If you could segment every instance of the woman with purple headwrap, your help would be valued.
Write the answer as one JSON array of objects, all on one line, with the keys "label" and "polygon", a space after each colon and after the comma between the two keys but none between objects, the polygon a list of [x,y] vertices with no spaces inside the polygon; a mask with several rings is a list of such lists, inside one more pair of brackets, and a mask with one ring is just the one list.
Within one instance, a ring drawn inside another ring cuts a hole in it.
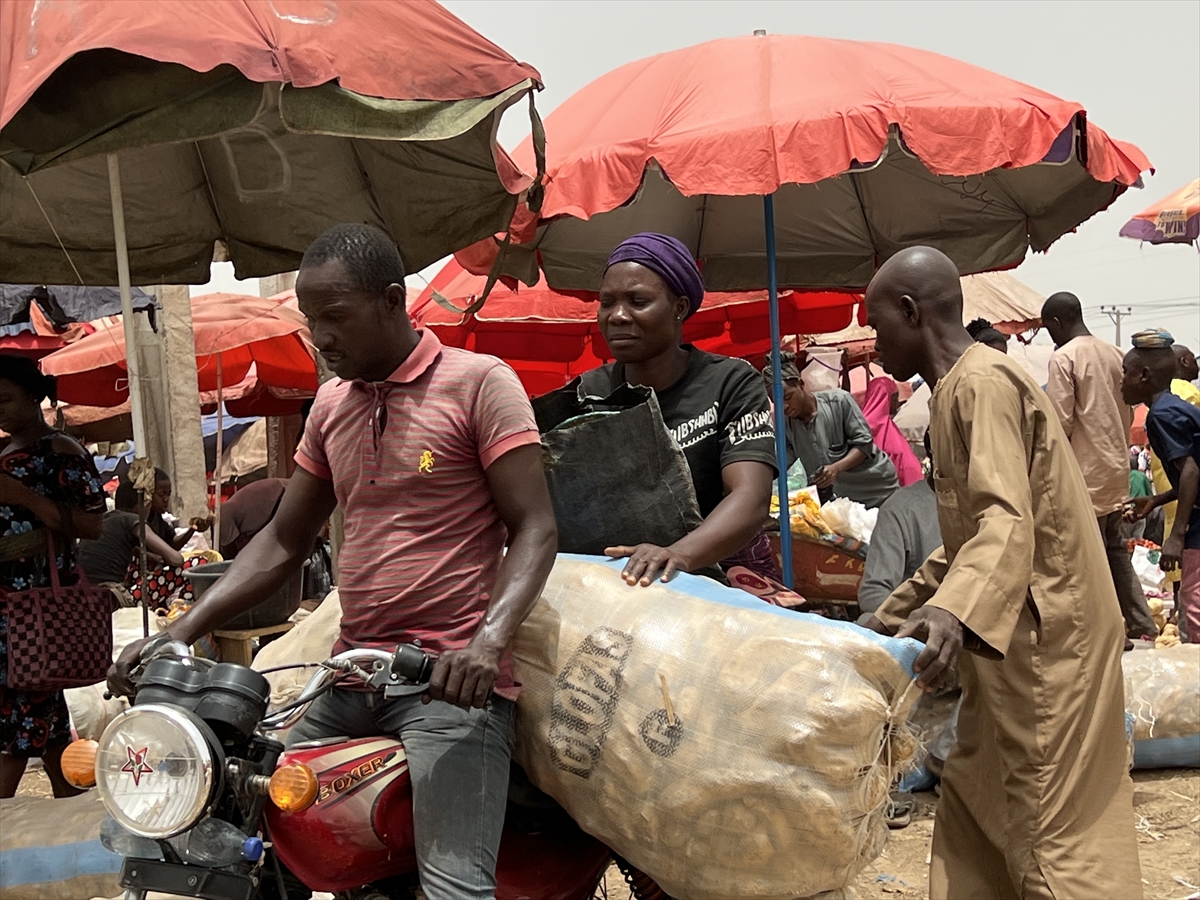
[{"label": "woman with purple headwrap", "polygon": [[655,390],[665,424],[680,445],[689,464],[703,522],[695,531],[667,547],[645,544],[607,548],[608,556],[629,559],[622,575],[629,584],[649,585],[657,576],[666,581],[677,571],[696,571],[718,563],[739,564],[778,579],[768,551],[761,530],[767,517],[776,462],[770,403],[758,375],[748,362],[704,352],[682,342],[683,322],[700,307],[705,292],[700,273],[690,251],[674,237],[643,232],[626,239],[610,256],[601,287],[598,323],[615,361],[583,375],[583,387],[590,395],[607,396],[624,383],[647,386]]}]

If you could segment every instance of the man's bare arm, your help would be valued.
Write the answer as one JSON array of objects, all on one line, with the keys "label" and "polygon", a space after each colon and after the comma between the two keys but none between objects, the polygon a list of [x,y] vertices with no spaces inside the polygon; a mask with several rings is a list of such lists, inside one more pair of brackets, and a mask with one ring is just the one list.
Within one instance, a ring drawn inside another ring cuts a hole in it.
[{"label": "man's bare arm", "polygon": [[227,572],[187,614],[168,627],[171,636],[188,644],[261,602],[282,585],[310,554],[316,537],[322,525],[335,509],[336,501],[331,481],[319,478],[299,468],[291,479],[274,517],[237,556]]},{"label": "man's bare arm", "polygon": [[[239,554],[227,572],[190,611],[167,627],[166,633],[172,638],[188,644],[259,603],[280,587],[310,553],[319,529],[335,508],[336,500],[331,483],[300,469],[291,479],[273,519]],[[109,671],[108,686],[115,693],[131,695],[133,691],[129,673],[139,660],[142,649],[149,639],[142,639],[129,644]]]}]

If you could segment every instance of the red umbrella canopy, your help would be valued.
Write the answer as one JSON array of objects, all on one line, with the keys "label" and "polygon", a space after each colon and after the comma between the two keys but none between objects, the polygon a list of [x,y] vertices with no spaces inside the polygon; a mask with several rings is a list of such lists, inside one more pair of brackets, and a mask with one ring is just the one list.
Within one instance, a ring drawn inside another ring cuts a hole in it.
[{"label": "red umbrella canopy", "polygon": [[[928,242],[950,254],[964,274],[1013,266],[1108,205],[1150,165],[1136,146],[1114,140],[1087,120],[1083,106],[980,68],[930,52],[894,45],[786,35],[726,38],[636,61],[609,72],[564,101],[546,118],[547,182],[539,219],[524,209],[515,218],[513,238],[528,245],[509,249],[504,271],[530,283],[538,263],[556,289],[595,289],[604,261],[615,243],[637,230],[660,230],[682,239],[703,262],[706,285],[717,290],[764,287],[766,275],[761,196],[774,193],[780,285],[862,289],[879,262],[906,246]],[[495,241],[485,241],[481,252],[459,256],[475,272],[495,256]],[[533,158],[528,142],[515,155],[520,163]]]},{"label": "red umbrella canopy", "polygon": [[[200,391],[214,391],[220,386],[233,386],[245,379],[253,363],[260,386],[316,392],[317,372],[305,317],[274,300],[219,293],[192,297],[193,330]],[[117,406],[128,398],[128,378],[123,330],[118,319],[75,343],[40,360],[43,372],[58,376],[58,395],[64,402],[103,407]]]},{"label": "red umbrella canopy", "polygon": [[[487,278],[467,272],[452,258],[408,307],[415,326],[431,328],[445,344],[498,356],[512,365],[532,395],[559,388],[573,377],[612,359],[596,321],[598,300],[594,292],[556,293],[543,282],[532,288],[512,288],[497,282],[481,309],[472,314],[461,312],[482,294]],[[708,292],[701,308],[684,323],[684,340],[710,352],[759,360],[770,347],[766,292]],[[783,332],[813,334],[840,330],[850,324],[859,295],[839,292],[787,292],[779,298]]]},{"label": "red umbrella canopy", "polygon": [[253,82],[285,81],[302,88],[336,81],[345,89],[373,97],[418,100],[453,100],[493,96],[528,78],[541,81],[536,69],[511,57],[432,0],[406,0],[402,3],[336,2],[317,0],[215,0],[147,3],[142,0],[73,0],[69,3],[47,3],[42,0],[6,0],[0,7],[0,102],[0,126],[5,125],[61,64],[82,51],[109,48],[206,73],[222,64],[232,64]]}]

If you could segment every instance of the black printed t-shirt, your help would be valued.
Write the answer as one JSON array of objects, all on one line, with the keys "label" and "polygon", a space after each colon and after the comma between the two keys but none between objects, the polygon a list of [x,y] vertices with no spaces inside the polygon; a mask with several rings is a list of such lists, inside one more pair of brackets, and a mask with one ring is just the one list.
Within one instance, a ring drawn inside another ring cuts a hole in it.
[{"label": "black printed t-shirt", "polygon": [[[761,462],[776,470],[775,444],[771,408],[761,377],[747,361],[708,353],[684,344],[691,357],[684,377],[670,387],[656,393],[665,424],[683,450],[689,465],[701,515],[707,517],[724,498],[721,470],[732,463],[746,461]],[[605,397],[626,382],[623,363],[614,362],[582,375],[583,388],[588,394]]]}]

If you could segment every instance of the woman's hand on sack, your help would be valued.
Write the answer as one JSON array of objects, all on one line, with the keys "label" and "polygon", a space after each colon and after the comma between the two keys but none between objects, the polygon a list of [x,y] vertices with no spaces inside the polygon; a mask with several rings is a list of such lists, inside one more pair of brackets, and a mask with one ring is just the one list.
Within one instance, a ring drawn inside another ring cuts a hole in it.
[{"label": "woman's hand on sack", "polygon": [[113,696],[122,696],[133,697],[136,691],[131,678],[131,671],[140,663],[142,650],[156,635],[135,640],[127,645],[109,669],[106,678],[108,690]]},{"label": "woman's hand on sack", "polygon": [[621,574],[628,585],[649,586],[662,572],[660,580],[664,583],[668,582],[680,571],[689,571],[691,567],[689,560],[682,554],[669,547],[664,547],[648,543],[629,546],[625,545],[605,548],[605,555],[612,559],[629,558]]},{"label": "woman's hand on sack", "polygon": [[441,700],[465,709],[484,708],[498,676],[503,649],[493,649],[470,644],[461,650],[447,650],[437,659],[430,679],[428,691],[422,697],[422,702],[427,703],[433,700]]},{"label": "woman's hand on sack", "polygon": [[938,689],[941,683],[957,679],[957,660],[964,642],[964,628],[962,622],[951,613],[938,607],[926,605],[914,611],[896,633],[896,638],[913,637],[924,642],[925,646],[914,663],[913,669],[918,673],[917,684],[925,693],[932,693]]}]

